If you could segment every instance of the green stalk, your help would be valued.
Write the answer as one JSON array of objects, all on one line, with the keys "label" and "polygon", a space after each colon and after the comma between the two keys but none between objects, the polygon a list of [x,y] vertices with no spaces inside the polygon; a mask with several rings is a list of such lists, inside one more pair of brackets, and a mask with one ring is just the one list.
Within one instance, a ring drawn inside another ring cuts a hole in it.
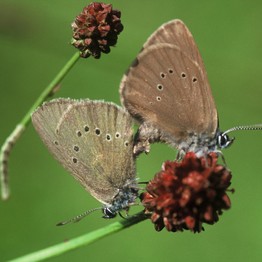
[{"label": "green stalk", "polygon": [[23,118],[17,125],[11,134],[7,138],[1,148],[0,157],[0,173],[1,195],[3,200],[8,199],[10,195],[8,173],[8,168],[9,156],[12,149],[16,142],[20,137],[27,127],[31,120],[31,115],[34,110],[44,102],[47,98],[52,96],[55,93],[56,89],[63,79],[74,65],[80,57],[79,52],[76,52],[72,57],[65,65],[50,83],[44,90],[37,99]]},{"label": "green stalk", "polygon": [[102,228],[86,234],[75,238],[65,242],[55,245],[49,247],[29,254],[9,261],[10,262],[33,262],[42,261],[52,257],[60,255],[77,248],[88,245],[95,242],[100,239],[112,234],[116,233],[124,229],[143,221],[149,217],[142,212],[137,214],[119,222],[116,222]]}]

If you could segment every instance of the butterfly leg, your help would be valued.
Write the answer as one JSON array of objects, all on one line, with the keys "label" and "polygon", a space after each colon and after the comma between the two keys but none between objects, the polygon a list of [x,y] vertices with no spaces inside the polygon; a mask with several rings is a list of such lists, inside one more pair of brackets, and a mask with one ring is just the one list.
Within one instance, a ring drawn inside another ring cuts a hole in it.
[{"label": "butterfly leg", "polygon": [[145,122],[142,123],[144,124],[141,124],[135,136],[135,143],[133,151],[135,156],[137,156],[141,153],[145,152],[147,155],[150,151],[150,144],[155,142],[159,142],[161,139],[161,135],[158,129],[152,126],[152,125]]}]

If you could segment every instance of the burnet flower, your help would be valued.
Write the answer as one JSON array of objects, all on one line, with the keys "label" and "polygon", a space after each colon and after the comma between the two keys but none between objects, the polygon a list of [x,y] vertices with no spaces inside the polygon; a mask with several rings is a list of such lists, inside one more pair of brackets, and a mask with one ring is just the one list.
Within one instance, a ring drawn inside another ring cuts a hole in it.
[{"label": "burnet flower", "polygon": [[227,194],[232,176],[230,171],[222,165],[217,164],[218,155],[214,153],[211,153],[205,157],[197,158],[193,152],[188,152],[181,162],[173,161],[166,161],[163,165],[161,171],[155,175],[154,179],[149,182],[146,188],[146,192],[141,194],[141,199],[146,213],[151,215],[151,220],[154,224],[157,231],[161,231],[164,227],[169,231],[177,231],[190,230],[194,232],[200,232],[203,228],[202,223],[213,224],[217,222],[223,210],[229,209],[231,205],[230,200]]},{"label": "burnet flower", "polygon": [[75,20],[72,24],[73,34],[72,45],[79,49],[82,57],[86,58],[92,55],[95,58],[100,58],[101,53],[110,53],[110,46],[114,46],[117,42],[118,36],[123,29],[123,26],[120,19],[121,15],[121,12],[113,9],[111,4],[100,3],[98,2],[93,2],[83,9],[83,11],[77,16]]}]

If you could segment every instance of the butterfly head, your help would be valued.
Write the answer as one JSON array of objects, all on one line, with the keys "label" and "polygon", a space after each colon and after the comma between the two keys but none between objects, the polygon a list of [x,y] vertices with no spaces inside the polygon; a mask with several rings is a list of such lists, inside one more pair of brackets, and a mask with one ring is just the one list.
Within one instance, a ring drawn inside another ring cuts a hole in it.
[{"label": "butterfly head", "polygon": [[229,138],[228,133],[232,132],[233,131],[250,130],[262,130],[262,124],[256,124],[256,125],[238,126],[231,128],[224,132],[218,132],[217,139],[217,146],[222,149],[226,148],[232,144],[235,138]]},{"label": "butterfly head", "polygon": [[110,219],[116,217],[117,213],[114,211],[109,208],[111,207],[105,207],[102,209],[104,216],[103,214],[103,218],[108,219]]},{"label": "butterfly head", "polygon": [[223,149],[229,147],[233,142],[235,138],[233,137],[234,138],[230,138],[227,134],[220,132],[217,137],[217,146],[221,149]]}]

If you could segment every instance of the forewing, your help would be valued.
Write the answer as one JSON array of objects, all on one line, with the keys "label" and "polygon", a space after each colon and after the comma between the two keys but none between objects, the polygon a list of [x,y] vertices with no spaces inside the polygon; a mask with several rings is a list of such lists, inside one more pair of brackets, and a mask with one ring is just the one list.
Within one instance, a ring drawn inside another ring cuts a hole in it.
[{"label": "forewing", "polygon": [[56,125],[50,124],[53,121],[51,112],[55,111],[58,116],[57,108],[62,111],[59,105],[62,100],[57,100],[46,104],[33,114],[33,122],[39,134],[51,152],[62,165],[96,198],[103,203],[110,204],[113,198],[123,186],[129,178],[135,180],[135,173],[134,162],[132,154],[133,141],[132,128],[132,121],[128,113],[114,104],[99,101],[81,100],[83,101],[72,100],[60,115],[60,118],[56,117]]},{"label": "forewing", "polygon": [[40,136],[44,143],[48,148],[51,153],[55,156],[55,158],[61,162],[63,162],[66,156],[60,142],[60,146],[58,143],[59,138],[56,129],[57,125],[62,118],[65,113],[76,101],[69,99],[56,99],[49,102],[46,102],[35,110],[32,115],[32,122],[36,130]]},{"label": "forewing", "polygon": [[[197,46],[190,31],[182,21],[178,19],[174,19],[164,24],[160,27],[151,35],[143,46],[144,50],[151,46],[155,44],[164,43],[175,45],[190,58],[199,65],[200,69],[202,70],[204,75],[206,75],[204,64]],[[207,79],[204,81],[208,81]]]},{"label": "forewing", "polygon": [[198,64],[189,57],[175,45],[165,44],[155,44],[148,47],[140,53],[122,80],[120,88],[122,103],[135,118],[155,125],[159,129],[167,132],[174,137],[178,137],[182,140],[190,133],[203,133],[214,134],[217,127],[217,114],[214,102],[209,85],[204,74]]}]

